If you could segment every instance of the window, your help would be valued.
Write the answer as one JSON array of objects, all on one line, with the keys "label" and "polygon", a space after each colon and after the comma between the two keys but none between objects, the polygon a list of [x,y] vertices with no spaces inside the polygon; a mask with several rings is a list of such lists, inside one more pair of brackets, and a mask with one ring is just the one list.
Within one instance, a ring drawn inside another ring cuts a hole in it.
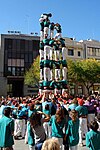
[{"label": "window", "polygon": [[33,61],[33,57],[31,53],[29,55],[29,63],[32,63]]},{"label": "window", "polygon": [[32,40],[16,39],[18,38],[13,39],[9,39],[5,38],[4,49],[4,55],[5,57],[4,62],[5,60],[4,65],[4,76],[14,76],[18,75],[16,76],[24,75],[25,70],[29,68],[33,62],[34,58],[36,58],[36,57],[39,53],[39,39],[38,41],[36,40]]},{"label": "window", "polygon": [[98,56],[99,52],[99,48],[89,47],[88,46],[87,51],[88,55],[91,56]]},{"label": "window", "polygon": [[68,49],[68,55],[73,56],[74,56],[74,50],[72,49]]},{"label": "window", "polygon": [[12,67],[12,75],[15,76],[15,67]]},{"label": "window", "polygon": [[11,58],[12,56],[12,52],[10,50],[8,53],[8,58]]},{"label": "window", "polygon": [[7,84],[7,92],[12,92],[12,84]]},{"label": "window", "polygon": [[20,67],[16,67],[16,75],[19,76],[20,76]]},{"label": "window", "polygon": [[98,48],[96,48],[96,56],[100,56],[100,49]]},{"label": "window", "polygon": [[26,53],[25,56],[25,62],[28,63],[28,53]]},{"label": "window", "polygon": [[81,52],[79,50],[78,52],[78,56],[80,57],[81,56]]},{"label": "window", "polygon": [[21,53],[21,59],[24,59],[24,53]]},{"label": "window", "polygon": [[21,76],[25,75],[24,74],[24,68],[21,68]]},{"label": "window", "polygon": [[8,67],[7,74],[9,76],[13,75],[12,74],[11,67]]},{"label": "window", "polygon": [[75,88],[72,84],[70,87],[70,92],[73,96],[75,93]]},{"label": "window", "polygon": [[92,56],[92,48],[88,47],[87,50],[88,55],[91,56]]},{"label": "window", "polygon": [[8,59],[8,66],[11,66],[11,59]]},{"label": "window", "polygon": [[79,86],[78,87],[78,94],[81,94],[79,95],[83,94],[83,90],[81,85]]},{"label": "window", "polygon": [[23,67],[24,67],[24,59],[21,59],[21,63],[20,66]]},{"label": "window", "polygon": [[38,51],[39,47],[39,41],[34,40],[33,42],[32,40],[32,50],[34,51]]},{"label": "window", "polygon": [[5,42],[5,49],[12,49],[13,45],[13,40],[11,39],[7,39],[6,37]]},{"label": "window", "polygon": [[92,48],[92,56],[96,56],[96,49],[94,48]]},{"label": "window", "polygon": [[20,40],[20,50],[23,51],[25,50],[25,40]]}]

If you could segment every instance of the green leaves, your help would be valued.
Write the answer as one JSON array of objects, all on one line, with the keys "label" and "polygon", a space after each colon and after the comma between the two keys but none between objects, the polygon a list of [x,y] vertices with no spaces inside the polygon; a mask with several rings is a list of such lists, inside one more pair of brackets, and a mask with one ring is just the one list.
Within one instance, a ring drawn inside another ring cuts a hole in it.
[{"label": "green leaves", "polygon": [[73,60],[69,61],[68,66],[68,79],[70,79],[71,77],[72,81],[74,81],[76,83],[81,82],[79,83],[83,83],[86,87],[89,93],[89,88],[93,86],[94,83],[100,83],[100,62],[94,59],[85,59],[87,60],[83,60],[79,61],[80,60],[72,61]]},{"label": "green leaves", "polygon": [[40,76],[40,72],[39,63],[39,56],[34,60],[33,64],[32,64],[30,69],[26,71],[25,76],[25,82],[24,80],[25,84],[30,85],[38,85]]}]

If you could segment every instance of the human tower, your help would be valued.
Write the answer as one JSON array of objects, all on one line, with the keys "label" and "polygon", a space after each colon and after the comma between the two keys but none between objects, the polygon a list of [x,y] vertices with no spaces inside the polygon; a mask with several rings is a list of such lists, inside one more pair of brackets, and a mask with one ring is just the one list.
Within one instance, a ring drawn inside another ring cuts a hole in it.
[{"label": "human tower", "polygon": [[62,29],[60,24],[58,23],[50,22],[50,18],[52,17],[52,14],[50,13],[46,14],[42,14],[39,20],[41,29],[40,30],[40,47],[39,51],[40,55],[40,73],[39,90],[40,94],[44,91],[50,92],[50,91],[54,93],[55,94],[60,93],[64,94],[62,93],[67,90],[67,63],[66,58],[67,50],[65,44],[65,39],[62,38]]}]

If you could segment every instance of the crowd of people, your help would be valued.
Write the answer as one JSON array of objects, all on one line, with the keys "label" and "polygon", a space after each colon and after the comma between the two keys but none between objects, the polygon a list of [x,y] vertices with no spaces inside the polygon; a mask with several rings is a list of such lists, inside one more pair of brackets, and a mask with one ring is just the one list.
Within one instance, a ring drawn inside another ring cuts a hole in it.
[{"label": "crowd of people", "polygon": [[[85,145],[91,150],[100,150],[100,95],[91,95],[87,97],[83,96],[78,96],[74,97],[67,94],[67,92],[63,93],[63,95],[59,94],[46,93],[44,92],[43,94],[30,97],[31,96],[23,97],[11,97],[9,96],[5,98],[1,96],[0,103],[0,148],[4,148],[4,150],[13,150],[14,140],[24,139],[26,144],[30,145],[29,146],[29,150],[77,150],[79,145],[83,147]],[[85,143],[84,142],[84,138],[85,139]]]}]

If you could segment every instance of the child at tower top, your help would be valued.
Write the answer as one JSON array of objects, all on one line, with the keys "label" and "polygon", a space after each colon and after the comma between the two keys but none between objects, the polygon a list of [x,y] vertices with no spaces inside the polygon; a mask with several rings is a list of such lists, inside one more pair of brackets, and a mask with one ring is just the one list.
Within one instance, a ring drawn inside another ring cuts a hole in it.
[{"label": "child at tower top", "polygon": [[40,41],[42,41],[44,37],[44,18],[42,17],[41,16],[39,20],[40,24]]},{"label": "child at tower top", "polygon": [[40,16],[45,19],[50,19],[48,18],[53,16],[52,15],[51,13],[46,14],[48,13],[45,13]]},{"label": "child at tower top", "polygon": [[48,36],[49,28],[50,22],[49,17],[53,16],[52,15],[51,13],[47,14],[44,14],[42,15],[44,19],[44,38],[47,38]]},{"label": "child at tower top", "polygon": [[57,32],[54,38],[57,39],[59,36],[61,39],[62,35],[61,33],[62,33],[61,25],[58,23],[56,23],[55,26],[55,28]]},{"label": "child at tower top", "polygon": [[53,21],[50,25],[50,38],[52,39],[54,36],[54,29],[55,25]]}]

